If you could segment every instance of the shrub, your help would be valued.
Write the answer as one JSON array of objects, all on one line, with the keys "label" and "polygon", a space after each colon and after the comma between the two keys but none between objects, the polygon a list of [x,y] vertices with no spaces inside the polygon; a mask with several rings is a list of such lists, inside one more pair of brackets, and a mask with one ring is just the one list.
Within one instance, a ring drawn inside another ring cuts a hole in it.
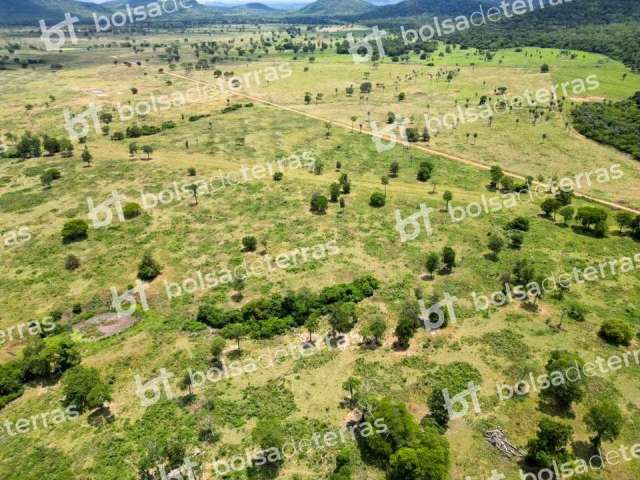
[{"label": "shrub", "polygon": [[509,229],[516,230],[525,231],[523,232],[529,231],[530,226],[529,224],[529,220],[526,218],[522,217],[518,217],[509,222],[508,227]]},{"label": "shrub", "polygon": [[139,216],[143,213],[140,205],[134,202],[129,202],[124,205],[123,210],[123,214],[126,220],[131,219]]},{"label": "shrub", "polygon": [[567,307],[567,315],[572,319],[576,321],[582,322],[586,320],[587,309],[582,305],[576,302],[571,302]]},{"label": "shrub", "polygon": [[604,322],[600,330],[599,335],[606,341],[611,344],[628,346],[633,338],[634,334],[633,329],[627,321],[620,319],[613,319]]},{"label": "shrub", "polygon": [[322,214],[326,213],[328,206],[328,199],[324,196],[320,194],[316,193],[312,197],[310,204],[311,210],[313,213]]},{"label": "shrub", "polygon": [[278,182],[283,180],[284,175],[282,171],[276,171],[273,176],[273,180]]},{"label": "shrub", "polygon": [[65,223],[63,227],[62,232],[63,242],[66,243],[83,240],[87,238],[88,230],[88,224],[86,221],[79,219],[75,219]]},{"label": "shrub", "polygon": [[188,175],[191,176],[196,176],[196,169],[194,167],[190,167],[189,169],[188,167]]},{"label": "shrub", "polygon": [[375,208],[380,208],[384,206],[386,202],[386,197],[383,193],[379,192],[376,192],[371,195],[369,205]]},{"label": "shrub", "polygon": [[138,270],[138,279],[145,281],[153,281],[162,271],[160,266],[153,258],[150,252],[145,252],[144,254]]},{"label": "shrub", "polygon": [[255,237],[251,236],[247,236],[242,239],[242,244],[245,251],[252,252],[256,250],[257,246],[257,240]]},{"label": "shrub", "polygon": [[71,254],[66,257],[65,262],[65,269],[69,271],[75,271],[80,265],[80,261],[75,255]]}]

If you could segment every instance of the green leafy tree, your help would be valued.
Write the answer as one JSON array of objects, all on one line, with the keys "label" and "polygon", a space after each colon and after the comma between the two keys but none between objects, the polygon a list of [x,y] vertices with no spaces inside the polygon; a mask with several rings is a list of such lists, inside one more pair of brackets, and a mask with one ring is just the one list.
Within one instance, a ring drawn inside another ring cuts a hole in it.
[{"label": "green leafy tree", "polygon": [[604,401],[590,408],[584,419],[587,426],[595,435],[592,439],[593,446],[598,449],[601,445],[602,441],[613,441],[617,439],[621,432],[624,421],[624,418],[621,409],[612,401]]},{"label": "green leafy tree", "polygon": [[237,344],[237,350],[240,351],[240,340],[248,334],[248,328],[245,324],[237,323],[227,324],[222,330],[221,333],[224,338],[236,340]]},{"label": "green leafy tree", "polygon": [[609,343],[617,346],[622,345],[626,346],[630,345],[634,337],[634,330],[630,323],[622,319],[610,319],[603,323],[599,332],[600,337]]},{"label": "green leafy tree", "polygon": [[320,319],[319,314],[313,313],[306,319],[304,325],[309,335],[308,343],[313,343],[313,333],[317,332],[319,328],[320,323]]},{"label": "green leafy tree", "polygon": [[381,341],[384,337],[388,328],[388,325],[383,316],[379,314],[377,314],[366,324],[362,331],[362,335],[366,340],[375,345],[380,345]]},{"label": "green leafy tree", "polygon": [[426,270],[433,279],[434,274],[440,266],[441,259],[440,255],[436,252],[432,252],[427,256],[426,263]]},{"label": "green leafy tree", "polygon": [[257,248],[257,241],[256,237],[252,236],[247,236],[242,239],[242,241],[243,247],[245,251],[252,252],[256,250]]},{"label": "green leafy tree", "polygon": [[489,238],[488,243],[488,247],[492,252],[495,259],[498,259],[499,254],[502,250],[504,246],[504,241],[502,237],[496,234],[492,234]]},{"label": "green leafy tree", "polygon": [[495,165],[491,167],[490,171],[490,175],[491,183],[492,187],[497,188],[500,184],[504,176],[504,173],[501,167]]},{"label": "green leafy tree", "polygon": [[222,355],[226,346],[226,340],[221,336],[217,336],[213,338],[213,339],[210,345],[210,352],[215,362],[219,364]]},{"label": "green leafy tree", "polygon": [[328,206],[328,201],[326,197],[317,193],[312,196],[310,204],[312,212],[318,214],[325,214],[327,210]]},{"label": "green leafy tree", "polygon": [[353,406],[355,402],[358,391],[362,385],[362,381],[354,377],[349,377],[342,385],[343,390],[349,392],[349,403]]},{"label": "green leafy tree", "polygon": [[162,270],[160,266],[149,251],[144,253],[138,269],[138,275],[137,275],[140,280],[151,282],[158,276],[161,274]]},{"label": "green leafy tree", "polygon": [[456,253],[451,247],[445,246],[442,251],[442,260],[447,270],[451,271],[455,268],[456,264]]},{"label": "green leafy tree", "polygon": [[444,200],[446,204],[445,207],[448,211],[449,208],[449,205],[453,198],[453,196],[452,192],[448,191],[445,191],[443,194],[443,200]]},{"label": "green leafy tree", "polygon": [[548,388],[544,391],[544,395],[554,399],[561,406],[567,408],[571,408],[572,403],[581,401],[585,393],[585,380],[584,376],[580,375],[574,380],[575,375],[571,374],[572,370],[578,369],[581,373],[583,370],[584,362],[578,354],[566,351],[555,351],[551,353],[550,358],[545,367],[547,373],[550,379],[560,376],[564,379],[562,382],[557,381],[551,382]]},{"label": "green leafy tree", "polygon": [[146,145],[142,146],[142,151],[147,155],[147,159],[150,159],[151,154],[154,152],[154,148],[150,145]]},{"label": "green leafy tree", "polygon": [[88,235],[88,223],[84,220],[79,219],[75,219],[66,222],[63,227],[62,232],[63,243],[68,243],[86,239]]},{"label": "green leafy tree", "polygon": [[77,366],[67,371],[62,378],[62,390],[64,397],[63,404],[66,406],[74,406],[81,412],[101,407],[107,402],[111,401],[111,386],[103,382],[97,369]]},{"label": "green leafy tree", "polygon": [[350,302],[336,304],[332,307],[329,316],[329,320],[332,330],[332,335],[335,339],[338,333],[347,333],[351,331],[357,322],[356,305]]},{"label": "green leafy tree", "polygon": [[558,213],[563,219],[564,225],[568,225],[573,219],[575,215],[575,211],[574,207],[570,206],[566,206],[561,208],[558,212]]},{"label": "green leafy tree", "polygon": [[526,461],[531,465],[543,468],[548,468],[552,467],[554,462],[561,464],[566,462],[571,457],[566,447],[571,440],[573,432],[571,426],[555,421],[545,417],[539,422],[537,436],[529,441],[527,445],[527,452]]},{"label": "green leafy tree", "polygon": [[92,154],[89,151],[87,146],[85,144],[85,147],[81,156],[82,161],[86,163],[88,165],[86,166],[90,166],[93,158]]}]

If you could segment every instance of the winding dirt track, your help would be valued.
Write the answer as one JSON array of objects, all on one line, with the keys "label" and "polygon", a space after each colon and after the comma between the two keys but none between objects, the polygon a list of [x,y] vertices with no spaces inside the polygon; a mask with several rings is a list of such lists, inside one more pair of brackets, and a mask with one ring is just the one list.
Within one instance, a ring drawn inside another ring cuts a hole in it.
[{"label": "winding dirt track", "polygon": [[[289,112],[349,130],[352,130],[352,126],[346,123],[323,117],[282,105],[277,104],[259,97],[235,91],[229,93],[235,96],[243,97],[252,101],[285,111]],[[406,142],[396,142],[407,147],[415,149],[430,154],[435,155],[484,170],[490,170],[490,166],[478,161],[462,157],[436,149]],[[640,210],[605,200],[587,194],[575,192],[574,196],[614,209],[640,215]],[[169,72],[164,72],[164,74],[198,84],[211,86],[211,83],[195,79],[178,74]],[[389,141],[396,140],[386,135],[377,134],[366,128],[363,128],[362,133],[374,137]],[[527,179],[524,175],[514,172],[504,170],[505,175],[520,180]],[[534,180],[534,185],[546,187],[547,185]]]}]

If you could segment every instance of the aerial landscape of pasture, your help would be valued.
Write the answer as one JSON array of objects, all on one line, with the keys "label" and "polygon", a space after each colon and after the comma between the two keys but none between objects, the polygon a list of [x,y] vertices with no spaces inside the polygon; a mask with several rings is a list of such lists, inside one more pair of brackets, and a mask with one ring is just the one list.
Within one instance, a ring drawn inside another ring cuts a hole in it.
[{"label": "aerial landscape of pasture", "polygon": [[185,0],[0,0],[0,480],[276,479],[293,480],[634,480],[640,478],[640,5],[637,0],[330,0],[252,3]]}]

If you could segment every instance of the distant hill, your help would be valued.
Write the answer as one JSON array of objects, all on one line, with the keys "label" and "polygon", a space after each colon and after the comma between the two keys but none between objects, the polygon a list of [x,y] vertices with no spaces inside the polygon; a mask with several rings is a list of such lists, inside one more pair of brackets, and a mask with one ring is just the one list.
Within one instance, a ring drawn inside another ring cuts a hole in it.
[{"label": "distant hill", "polygon": [[372,10],[376,7],[364,0],[318,0],[315,2],[308,5],[297,12],[299,14],[325,16],[337,16],[358,15]]},{"label": "distant hill", "polygon": [[252,13],[270,13],[277,12],[277,10],[262,3],[254,2],[252,3],[247,3],[247,4],[229,7],[228,11],[235,13],[245,13],[243,12]]},{"label": "distant hill", "polygon": [[478,10],[481,4],[486,7],[498,3],[496,0],[459,0],[455,1],[447,0],[405,0],[395,4],[382,6],[373,9],[360,15],[358,18],[364,19],[404,18],[412,18],[420,16],[430,16],[441,15],[454,16],[462,14],[469,14]]},{"label": "distant hill", "polygon": [[83,20],[90,20],[94,11],[98,15],[107,13],[109,9],[97,4],[80,2],[73,0],[0,0],[0,24],[30,24],[37,25],[40,19],[45,20],[47,24],[56,23],[63,21],[65,13],[69,12]]}]

